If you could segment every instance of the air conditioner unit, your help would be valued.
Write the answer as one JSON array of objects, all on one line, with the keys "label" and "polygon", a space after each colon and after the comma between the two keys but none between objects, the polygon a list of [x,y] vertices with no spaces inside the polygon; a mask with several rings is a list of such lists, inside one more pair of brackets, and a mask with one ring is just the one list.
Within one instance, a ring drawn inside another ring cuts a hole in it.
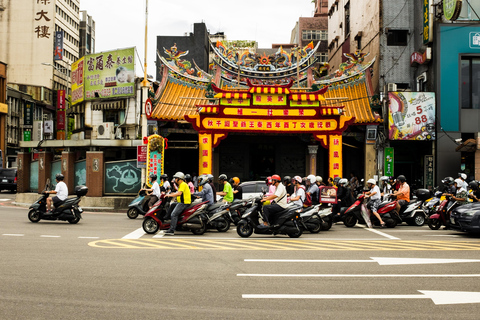
[{"label": "air conditioner unit", "polygon": [[112,122],[106,122],[97,126],[96,130],[97,134],[97,139],[113,139],[115,138],[114,131],[114,123]]},{"label": "air conditioner unit", "polygon": [[394,83],[388,83],[387,88],[387,89],[389,92],[393,92],[397,91],[397,85]]}]

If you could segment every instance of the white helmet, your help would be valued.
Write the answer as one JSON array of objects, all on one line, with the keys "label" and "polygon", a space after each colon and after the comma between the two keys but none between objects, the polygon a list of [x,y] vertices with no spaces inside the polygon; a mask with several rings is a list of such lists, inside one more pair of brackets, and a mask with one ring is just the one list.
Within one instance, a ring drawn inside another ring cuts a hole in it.
[{"label": "white helmet", "polygon": [[380,181],[389,181],[389,176],[382,176],[380,179]]},{"label": "white helmet", "polygon": [[373,179],[369,179],[367,182],[368,184],[372,184],[375,185],[376,183],[377,182]]},{"label": "white helmet", "polygon": [[181,172],[177,172],[173,177],[173,178],[177,178],[183,180],[185,180],[185,175]]},{"label": "white helmet", "polygon": [[340,179],[338,183],[340,184],[338,185],[347,186],[348,184],[348,180],[345,178],[341,178],[343,179]]},{"label": "white helmet", "polygon": [[307,178],[307,180],[309,180],[311,184],[315,183],[316,179],[316,178],[315,176],[311,174],[312,175],[308,175]]},{"label": "white helmet", "polygon": [[464,173],[460,173],[459,177],[460,176],[463,180],[466,180],[467,179],[467,175]]},{"label": "white helmet", "polygon": [[462,187],[463,185],[463,180],[462,180],[459,178],[458,178],[454,180],[454,183],[458,184],[457,185],[457,187]]},{"label": "white helmet", "polygon": [[316,176],[316,181],[320,183],[324,182],[323,181],[323,180],[321,176]]}]

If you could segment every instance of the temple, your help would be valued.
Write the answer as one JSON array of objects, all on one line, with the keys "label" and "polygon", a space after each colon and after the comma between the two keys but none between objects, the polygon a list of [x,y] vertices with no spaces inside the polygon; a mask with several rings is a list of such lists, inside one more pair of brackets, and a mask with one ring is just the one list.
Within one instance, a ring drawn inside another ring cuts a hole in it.
[{"label": "temple", "polygon": [[[168,130],[165,122],[171,122],[183,124],[189,123],[198,136],[198,168],[188,168],[193,172],[216,174],[220,172],[246,180],[259,179],[275,172],[282,175],[297,175],[314,174],[332,177],[343,176],[346,170],[362,172],[366,157],[366,126],[382,123],[380,116],[372,111],[372,97],[371,72],[374,61],[364,62],[366,54],[352,53],[334,74],[322,76],[323,66],[317,67],[315,55],[316,49],[312,44],[287,52],[280,47],[276,53],[270,55],[233,50],[219,43],[213,48],[214,57],[208,73],[187,60],[188,52],[179,51],[175,44],[169,49],[164,49],[164,55],[158,53],[162,66],[162,78],[154,96],[154,108],[150,120],[162,121],[160,134],[181,140],[178,130]],[[184,153],[190,160],[195,156],[191,153]],[[168,149],[165,157],[168,163]]]}]

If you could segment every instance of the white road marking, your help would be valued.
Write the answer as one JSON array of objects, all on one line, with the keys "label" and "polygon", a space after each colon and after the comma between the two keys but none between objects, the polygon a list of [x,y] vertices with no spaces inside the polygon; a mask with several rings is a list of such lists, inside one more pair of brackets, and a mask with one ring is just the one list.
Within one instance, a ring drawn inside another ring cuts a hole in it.
[{"label": "white road marking", "polygon": [[459,235],[426,235],[424,236],[437,237],[462,237]]},{"label": "white road marking", "polygon": [[0,202],[6,201],[10,201],[13,199],[0,199]]},{"label": "white road marking", "polygon": [[163,230],[157,233],[157,234],[152,237],[154,238],[163,238],[165,234],[165,233]]},{"label": "white road marking", "polygon": [[42,235],[39,237],[54,238],[60,238],[60,236],[54,235]]},{"label": "white road marking", "polygon": [[392,240],[399,240],[401,239],[387,234],[385,233],[372,228],[364,228],[364,229],[377,234]]},{"label": "white road marking", "polygon": [[350,278],[388,278],[392,277],[407,278],[451,278],[467,278],[471,277],[473,278],[480,277],[480,274],[237,274],[238,277],[319,277],[326,278],[330,277],[335,278],[343,278],[341,277]]},{"label": "white road marking", "polygon": [[99,237],[84,237],[80,236],[77,238],[82,239],[99,239]]},{"label": "white road marking", "polygon": [[366,263],[376,262],[380,265],[402,265],[425,264],[435,264],[458,263],[465,263],[480,262],[480,260],[472,259],[449,259],[427,258],[406,258],[384,257],[370,257],[371,260],[311,260],[289,259],[244,259],[245,262],[286,262],[291,263],[295,262],[308,263]]},{"label": "white road marking", "polygon": [[144,228],[140,228],[128,234],[121,238],[124,239],[138,239],[142,237],[142,236],[146,234],[143,229]]},{"label": "white road marking", "polygon": [[24,234],[2,234],[5,236],[19,236],[17,237],[21,236],[24,236]]},{"label": "white road marking", "polygon": [[342,299],[346,300],[351,299],[373,299],[371,300],[380,299],[431,299],[436,305],[453,304],[480,303],[480,292],[462,292],[454,291],[450,292],[446,291],[433,291],[417,290],[422,294],[416,295],[364,295],[346,294],[330,295],[308,294],[243,294],[241,298],[250,299]]}]

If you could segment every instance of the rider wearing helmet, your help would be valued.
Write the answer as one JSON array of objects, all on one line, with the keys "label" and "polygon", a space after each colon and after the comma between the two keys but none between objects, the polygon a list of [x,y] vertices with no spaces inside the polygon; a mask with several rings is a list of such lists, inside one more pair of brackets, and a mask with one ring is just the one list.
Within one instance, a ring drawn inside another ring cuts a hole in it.
[{"label": "rider wearing helmet", "polygon": [[240,185],[240,179],[237,177],[233,177],[232,180],[233,180],[233,184],[232,186],[233,188],[234,200],[237,199],[242,199],[243,197],[243,190],[241,186]]},{"label": "rider wearing helmet", "polygon": [[195,192],[195,188],[190,174],[186,174],[185,177],[185,181],[189,187],[190,188],[190,192],[193,194]]},{"label": "rider wearing helmet", "polygon": [[48,197],[47,200],[47,212],[52,213],[51,206],[53,202],[55,208],[59,203],[60,203],[67,199],[68,195],[68,189],[67,185],[63,182],[64,178],[63,174],[60,173],[56,175],[56,180],[57,182],[56,187],[54,191],[46,191],[46,193],[51,194],[55,194],[57,195],[52,198]]},{"label": "rider wearing helmet", "polygon": [[270,201],[275,202],[269,205],[265,205],[263,208],[264,217],[266,221],[264,222],[268,225],[269,222],[272,225],[275,220],[275,213],[281,212],[285,208],[287,207],[287,192],[285,186],[282,184],[280,176],[275,174],[271,177],[272,183],[275,187],[275,193],[271,195],[265,197],[260,201],[264,202],[266,201]]},{"label": "rider wearing helmet", "polygon": [[312,200],[312,205],[320,204],[319,203],[319,189],[317,185],[316,184],[316,177],[312,174],[310,175],[308,175],[306,181],[307,191],[306,193],[310,195]]},{"label": "rider wearing helmet", "polygon": [[216,188],[213,182],[214,176],[211,174],[207,174],[207,176],[208,182],[212,189],[214,201],[215,204],[217,202],[216,197],[216,192],[217,194]]},{"label": "rider wearing helmet", "polygon": [[191,203],[191,196],[190,189],[185,181],[185,175],[181,172],[177,172],[173,177],[178,187],[178,192],[168,194],[167,197],[177,197],[177,204],[170,204],[170,207],[168,211],[171,218],[170,228],[165,232],[165,235],[173,235],[177,225],[178,217]]},{"label": "rider wearing helmet", "polygon": [[266,184],[268,188],[268,193],[267,191],[266,196],[269,196],[275,193],[275,187],[272,183],[272,177],[270,176],[268,176],[265,181]]},{"label": "rider wearing helmet", "polygon": [[469,183],[469,192],[468,196],[471,202],[480,202],[480,193],[479,184],[478,182],[474,180]]},{"label": "rider wearing helmet", "polygon": [[397,180],[400,184],[400,188],[392,194],[397,197],[397,203],[396,207],[397,213],[399,213],[402,207],[409,204],[410,200],[410,188],[408,184],[406,183],[406,179],[404,175],[398,175]]},{"label": "rider wearing helmet", "polygon": [[377,211],[378,207],[381,202],[380,198],[381,200],[380,190],[376,184],[376,181],[373,179],[368,179],[367,184],[370,189],[371,190],[365,193],[365,197],[370,197],[370,201],[367,206],[368,209],[376,216],[379,221],[382,228],[384,228],[386,224],[385,223],[381,218]]},{"label": "rider wearing helmet", "polygon": [[302,183],[302,179],[300,176],[296,176],[293,178],[293,182],[295,189],[294,194],[291,195],[290,201],[295,203],[296,205],[303,206],[303,204],[305,200],[305,187]]},{"label": "rider wearing helmet", "polygon": [[218,179],[219,179],[219,185],[222,186],[223,184],[223,191],[219,192],[217,192],[217,195],[224,196],[223,200],[226,202],[232,202],[234,198],[233,193],[233,189],[231,185],[228,181],[228,179],[226,175],[225,174],[221,174]]},{"label": "rider wearing helmet", "polygon": [[382,176],[380,179],[380,186],[379,186],[383,200],[386,200],[390,194],[391,192],[391,186],[389,183],[389,177],[387,176]]},{"label": "rider wearing helmet", "polygon": [[160,186],[163,190],[164,192],[169,193],[171,189],[171,186],[169,181],[168,180],[168,175],[166,174],[162,174],[160,177]]},{"label": "rider wearing helmet", "polygon": [[292,196],[295,191],[295,187],[290,176],[289,177],[288,175],[283,178],[283,183],[286,188],[287,192],[287,194],[289,197]]},{"label": "rider wearing helmet", "polygon": [[208,179],[207,175],[200,175],[198,178],[198,184],[199,188],[200,186],[202,187],[202,191],[193,193],[192,195],[197,197],[201,197],[202,201],[203,202],[208,200],[208,204],[214,204],[214,196],[213,191],[209,183],[208,184]]},{"label": "rider wearing helmet", "polygon": [[326,185],[323,182],[323,178],[320,176],[316,176],[316,183],[319,188],[321,188],[319,187]]},{"label": "rider wearing helmet", "polygon": [[145,190],[150,197],[148,204],[150,210],[156,202],[157,202],[160,197],[160,187],[157,181],[157,174],[152,173],[149,176],[150,181],[151,185],[152,185],[150,189],[145,189]]},{"label": "rider wearing helmet", "polygon": [[468,190],[468,183],[466,182],[467,176],[465,173],[459,173],[458,176],[458,178],[462,180],[462,187],[466,190]]},{"label": "rider wearing helmet", "polygon": [[353,203],[352,194],[350,188],[348,188],[348,180],[345,178],[338,180],[337,201],[337,203],[332,206],[332,214],[336,215],[334,214],[340,215],[340,211],[341,207],[350,207]]}]

